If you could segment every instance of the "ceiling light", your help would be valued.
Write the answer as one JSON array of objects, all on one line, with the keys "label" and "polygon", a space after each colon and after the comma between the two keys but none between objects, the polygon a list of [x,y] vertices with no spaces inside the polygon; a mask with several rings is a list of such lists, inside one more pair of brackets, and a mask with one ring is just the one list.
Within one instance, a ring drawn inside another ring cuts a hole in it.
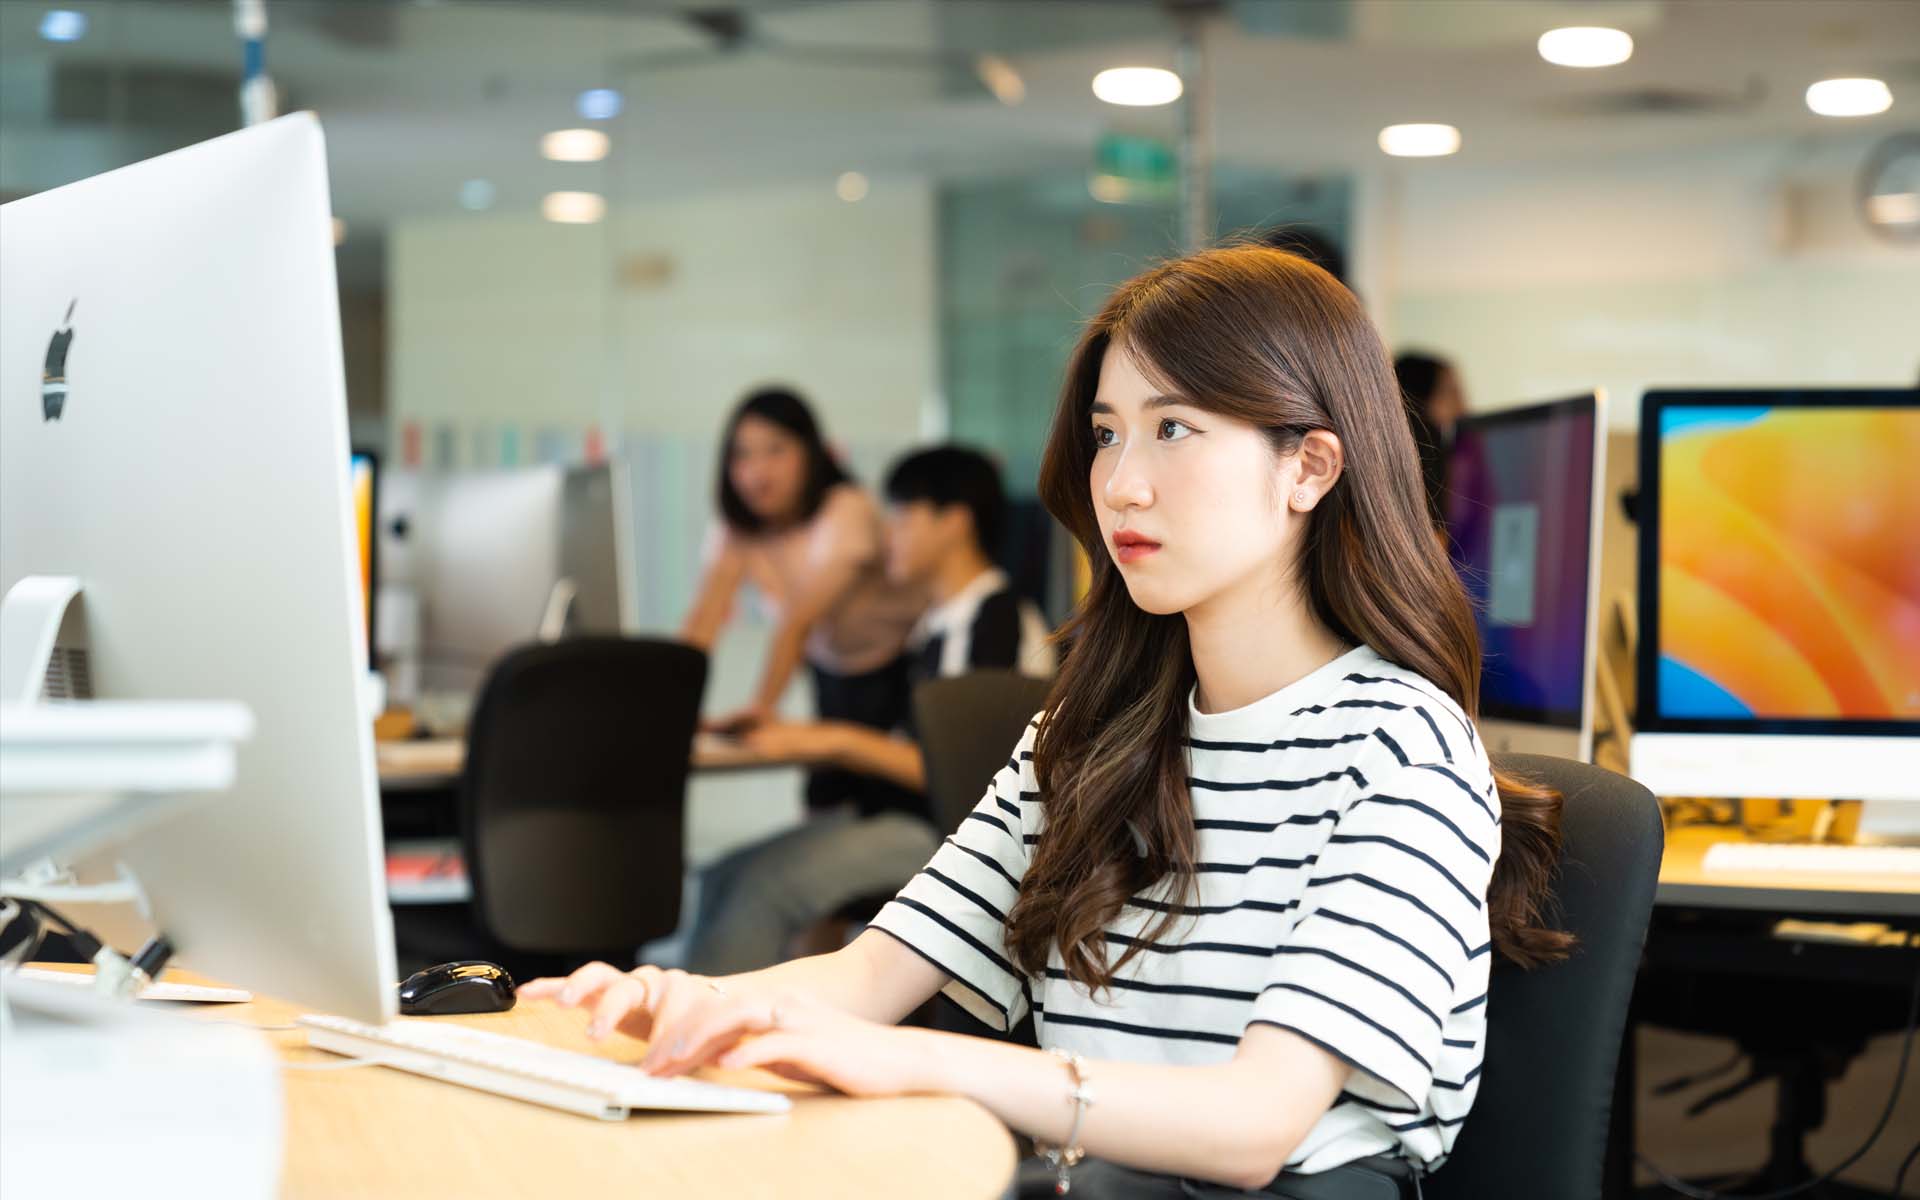
[{"label": "ceiling light", "polygon": [[1111,104],[1127,106],[1156,106],[1170,103],[1179,98],[1183,90],[1182,80],[1173,72],[1158,67],[1119,67],[1100,71],[1092,81],[1093,93],[1101,100]]},{"label": "ceiling light", "polygon": [[596,88],[582,92],[576,100],[576,111],[585,120],[607,120],[618,116],[624,105],[623,95],[618,91],[610,88]]},{"label": "ceiling light", "polygon": [[459,203],[462,208],[471,211],[484,211],[492,207],[495,200],[496,192],[494,185],[489,180],[477,178],[465,181],[461,186],[459,193]]},{"label": "ceiling light", "polygon": [[857,202],[865,198],[869,191],[869,182],[866,176],[858,172],[850,171],[840,175],[836,181],[835,190],[838,197],[842,200],[849,203]]},{"label": "ceiling light", "polygon": [[607,155],[610,143],[608,136],[600,130],[583,128],[560,130],[548,133],[541,140],[541,153],[546,159],[562,162],[592,162],[601,160]]},{"label": "ceiling light", "polygon": [[1611,66],[1627,61],[1632,54],[1633,42],[1629,34],[1621,30],[1604,27],[1565,27],[1543,33],[1537,43],[1538,52],[1548,62],[1566,67],[1591,68]]},{"label": "ceiling light", "polygon": [[1882,192],[1871,196],[1866,200],[1869,218],[1875,225],[1892,226],[1920,225],[1920,192]]},{"label": "ceiling light", "polygon": [[605,212],[605,199],[597,193],[561,191],[547,194],[542,201],[542,214],[547,220],[559,223],[580,224],[592,224],[601,220]]},{"label": "ceiling light", "polygon": [[1378,137],[1379,148],[1389,155],[1400,157],[1432,157],[1450,155],[1458,151],[1461,144],[1461,135],[1456,127],[1445,124],[1428,124],[1417,123],[1393,125],[1382,129]]},{"label": "ceiling light", "polygon": [[43,15],[39,27],[40,36],[46,40],[56,42],[71,42],[79,40],[85,35],[88,25],[87,18],[83,13],[67,10],[50,10]]},{"label": "ceiling light", "polygon": [[1886,111],[1892,104],[1891,92],[1884,81],[1872,78],[1837,78],[1817,82],[1808,87],[1805,96],[1807,107],[1816,114],[1832,117],[1850,117],[1874,115]]}]

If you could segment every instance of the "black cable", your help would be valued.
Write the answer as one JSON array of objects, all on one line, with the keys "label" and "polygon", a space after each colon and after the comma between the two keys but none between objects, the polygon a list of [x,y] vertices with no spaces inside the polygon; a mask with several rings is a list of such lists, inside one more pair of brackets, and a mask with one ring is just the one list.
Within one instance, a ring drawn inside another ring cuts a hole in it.
[{"label": "black cable", "polygon": [[1895,1110],[1904,1082],[1916,1027],[1920,1022],[1920,975],[1916,975],[1914,983],[1908,1019],[1903,1036],[1900,1059],[1889,1098],[1879,1120],[1865,1142],[1858,1150],[1822,1175],[1797,1185],[1764,1193],[1724,1193],[1695,1186],[1670,1174],[1642,1154],[1635,1152],[1635,1161],[1655,1174],[1659,1184],[1692,1200],[1783,1200],[1824,1186],[1866,1155],[1885,1129]]},{"label": "black cable", "polygon": [[94,934],[79,926],[45,903],[29,899],[14,897],[15,902],[25,909],[37,914],[43,924],[53,923],[65,935],[85,961],[91,962],[105,946]]},{"label": "black cable", "polygon": [[1920,1142],[1916,1142],[1903,1160],[1894,1178],[1892,1189],[1892,1194],[1896,1199],[1902,1195],[1902,1187],[1908,1171],[1920,1157]]}]

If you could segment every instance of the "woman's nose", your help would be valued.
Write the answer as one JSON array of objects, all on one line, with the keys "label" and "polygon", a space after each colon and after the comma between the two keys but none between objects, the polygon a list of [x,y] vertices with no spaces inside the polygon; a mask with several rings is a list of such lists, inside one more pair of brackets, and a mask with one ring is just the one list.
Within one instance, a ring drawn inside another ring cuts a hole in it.
[{"label": "woman's nose", "polygon": [[1153,501],[1153,491],[1144,474],[1124,453],[1102,489],[1102,499],[1112,510],[1119,511],[1129,508],[1150,506]]}]

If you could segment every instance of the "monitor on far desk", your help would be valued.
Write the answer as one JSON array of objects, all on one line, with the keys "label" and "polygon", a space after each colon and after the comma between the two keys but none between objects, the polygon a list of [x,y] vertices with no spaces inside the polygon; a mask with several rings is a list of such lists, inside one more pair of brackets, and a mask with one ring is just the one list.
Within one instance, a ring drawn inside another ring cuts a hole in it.
[{"label": "monitor on far desk", "polygon": [[385,623],[377,650],[394,677],[390,691],[397,704],[465,708],[494,662],[514,646],[576,634],[631,634],[638,628],[625,463],[616,461],[592,466],[542,466],[442,472],[403,469],[382,474],[378,524],[382,584],[390,611],[399,618]]},{"label": "monitor on far desk", "polygon": [[1659,795],[1920,801],[1920,428],[1920,390],[1783,389],[1649,392],[1642,398],[1637,722],[1631,748],[1632,774]]},{"label": "monitor on far desk", "polygon": [[1462,418],[1448,456],[1444,514],[1455,563],[1472,601],[1481,639],[1480,724],[1491,749],[1591,761],[1594,717],[1595,609],[1599,569],[1599,535],[1604,427],[1601,394],[1595,393]]}]

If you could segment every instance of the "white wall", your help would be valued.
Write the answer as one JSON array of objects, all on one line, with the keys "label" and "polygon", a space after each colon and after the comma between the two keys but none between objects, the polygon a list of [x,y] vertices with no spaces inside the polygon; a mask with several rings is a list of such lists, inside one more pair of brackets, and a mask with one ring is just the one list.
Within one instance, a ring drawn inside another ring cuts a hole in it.
[{"label": "white wall", "polygon": [[503,437],[512,429],[522,463],[540,457],[543,432],[575,456],[590,425],[635,462],[644,624],[675,623],[690,596],[698,540],[710,514],[718,431],[730,407],[755,384],[790,383],[813,401],[830,438],[868,483],[889,457],[915,442],[936,408],[938,365],[932,190],[925,182],[881,180],[860,204],[844,204],[821,186],[760,190],[616,209],[598,226],[561,226],[527,216],[440,218],[402,222],[391,232],[390,420],[395,431],[417,422],[429,463],[441,428],[452,430],[453,466],[498,465]]},{"label": "white wall", "polygon": [[1603,385],[1612,394],[1615,426],[1635,426],[1639,393],[1648,386],[1811,383],[1911,385],[1920,371],[1920,246],[1897,247],[1873,238],[1852,213],[1854,176],[1871,141],[1862,138],[1816,148],[1774,147],[1523,168],[1484,168],[1436,163],[1367,180],[1358,225],[1375,243],[1363,256],[1362,292],[1369,292],[1390,347],[1430,349],[1460,364],[1475,407],[1496,408]]}]

